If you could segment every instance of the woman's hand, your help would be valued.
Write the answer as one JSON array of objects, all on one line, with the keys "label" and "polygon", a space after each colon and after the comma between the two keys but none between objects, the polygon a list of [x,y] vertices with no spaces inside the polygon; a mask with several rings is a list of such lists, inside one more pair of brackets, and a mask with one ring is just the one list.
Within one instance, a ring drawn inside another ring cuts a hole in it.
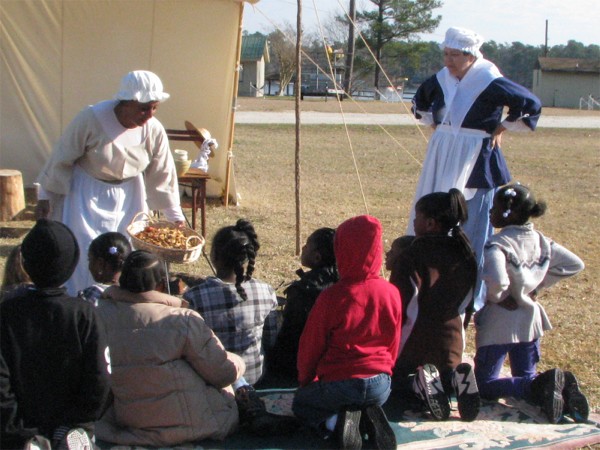
[{"label": "woman's hand", "polygon": [[183,221],[174,221],[175,225],[179,228],[183,228],[185,226],[185,222]]},{"label": "woman's hand", "polygon": [[499,124],[496,129],[492,132],[490,140],[492,149],[500,148],[501,146],[502,135],[503,133],[506,129],[502,124]]}]

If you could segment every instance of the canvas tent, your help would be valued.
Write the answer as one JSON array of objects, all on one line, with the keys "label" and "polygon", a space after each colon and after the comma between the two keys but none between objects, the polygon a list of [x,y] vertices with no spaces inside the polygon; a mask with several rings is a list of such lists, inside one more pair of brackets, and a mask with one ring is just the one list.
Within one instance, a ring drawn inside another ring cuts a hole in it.
[{"label": "canvas tent", "polygon": [[[84,106],[114,97],[122,76],[130,70],[143,69],[157,72],[171,98],[159,107],[157,116],[166,128],[184,129],[185,120],[210,131],[220,144],[216,157],[210,160],[208,196],[221,196],[225,186],[227,154],[233,144],[234,104],[236,95],[243,7],[241,0],[0,0],[0,167],[21,170],[25,184],[31,186],[64,128]],[[193,157],[197,150],[193,144],[173,143],[172,148],[187,148]],[[236,199],[235,178],[231,175],[230,198]]]}]

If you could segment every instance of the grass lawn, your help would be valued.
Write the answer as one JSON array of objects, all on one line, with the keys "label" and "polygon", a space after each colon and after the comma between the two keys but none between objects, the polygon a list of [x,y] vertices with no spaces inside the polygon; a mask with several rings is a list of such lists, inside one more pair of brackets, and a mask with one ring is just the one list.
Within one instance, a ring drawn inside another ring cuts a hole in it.
[{"label": "grass lawn", "polygon": [[[394,238],[404,233],[414,190],[424,155],[429,130],[405,127],[352,126],[346,131],[342,125],[302,126],[300,162],[299,231],[297,235],[295,188],[295,129],[289,125],[237,125],[235,129],[234,166],[237,188],[241,197],[239,205],[225,208],[217,202],[210,202],[207,211],[208,253],[212,236],[218,228],[234,223],[238,218],[247,218],[255,224],[261,243],[255,275],[277,288],[293,280],[299,264],[297,249],[314,229],[324,226],[334,227],[351,216],[367,213],[377,217],[383,224],[386,250]],[[556,366],[576,372],[595,412],[600,411],[600,241],[597,236],[600,213],[600,129],[553,129],[545,128],[529,134],[508,133],[504,136],[503,149],[515,180],[530,186],[539,199],[543,199],[549,204],[546,215],[535,221],[537,228],[579,255],[587,265],[584,272],[553,287],[538,298],[546,308],[554,327],[543,339],[541,370]],[[293,109],[293,100],[240,99],[239,107],[247,111],[274,108]],[[171,270],[189,272],[203,276],[210,275],[209,264],[202,258],[192,265],[175,265]],[[0,239],[0,274],[9,250],[21,239]],[[303,109],[326,108],[338,111],[335,101],[311,100],[303,103]],[[372,103],[369,112],[398,113],[399,104]],[[563,110],[558,115],[597,114],[597,112]],[[23,222],[12,226],[29,226],[33,222]],[[467,350],[473,351],[471,338]]]}]

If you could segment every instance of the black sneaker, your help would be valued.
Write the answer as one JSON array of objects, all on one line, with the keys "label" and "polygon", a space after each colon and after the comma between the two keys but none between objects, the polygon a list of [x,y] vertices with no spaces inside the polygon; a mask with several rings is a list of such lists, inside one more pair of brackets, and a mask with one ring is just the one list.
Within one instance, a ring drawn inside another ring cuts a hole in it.
[{"label": "black sneaker", "polygon": [[561,418],[563,413],[564,403],[562,393],[564,386],[564,373],[561,369],[555,368],[539,374],[532,382],[531,389],[537,404],[541,407],[542,411],[550,423],[554,424],[558,423]]},{"label": "black sneaker", "polygon": [[461,363],[456,368],[453,374],[453,386],[455,390],[458,404],[458,410],[462,421],[472,421],[476,419],[480,409],[480,397],[473,369],[471,365],[467,363]]},{"label": "black sneaker", "polygon": [[258,395],[254,388],[249,385],[245,385],[238,388],[235,392],[235,400],[238,408],[240,424],[250,423],[253,419],[259,415],[266,414],[266,407],[264,402]]},{"label": "black sneaker", "polygon": [[360,450],[362,447],[362,437],[360,431],[361,410],[351,411],[353,410],[343,410],[339,412],[334,432],[336,436],[338,443],[340,449],[349,450]]},{"label": "black sneaker", "polygon": [[366,434],[368,437],[369,448],[373,448],[381,450],[395,449],[397,447],[396,438],[394,432],[390,426],[386,416],[382,408],[377,405],[371,405],[362,409],[360,421],[360,427],[361,433]]},{"label": "black sneaker", "polygon": [[589,405],[587,399],[584,394],[580,391],[577,379],[573,373],[569,371],[564,371],[564,387],[562,391],[562,394],[564,402],[564,410],[575,422],[584,423],[588,422],[589,412]]},{"label": "black sneaker", "polygon": [[431,364],[427,364],[418,368],[413,383],[413,388],[415,392],[425,403],[429,411],[435,420],[448,420],[450,413],[450,407],[449,400],[443,388],[439,373],[436,367]]}]

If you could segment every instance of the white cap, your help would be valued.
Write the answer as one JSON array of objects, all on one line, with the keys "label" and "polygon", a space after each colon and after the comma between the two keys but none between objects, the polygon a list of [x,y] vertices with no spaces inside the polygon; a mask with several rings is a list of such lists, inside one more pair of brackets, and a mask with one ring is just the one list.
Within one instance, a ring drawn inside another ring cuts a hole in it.
[{"label": "white cap", "polygon": [[135,100],[141,103],[155,102],[156,101],[161,102],[169,98],[169,94],[163,91],[163,86],[159,77],[155,74],[151,72],[142,70],[137,70],[128,73],[122,78],[119,91],[115,96],[115,100]]},{"label": "white cap", "polygon": [[440,49],[448,48],[460,50],[468,53],[480,59],[483,55],[479,50],[484,41],[483,37],[472,31],[464,28],[454,27],[450,27],[446,32],[444,41],[440,45]]}]

